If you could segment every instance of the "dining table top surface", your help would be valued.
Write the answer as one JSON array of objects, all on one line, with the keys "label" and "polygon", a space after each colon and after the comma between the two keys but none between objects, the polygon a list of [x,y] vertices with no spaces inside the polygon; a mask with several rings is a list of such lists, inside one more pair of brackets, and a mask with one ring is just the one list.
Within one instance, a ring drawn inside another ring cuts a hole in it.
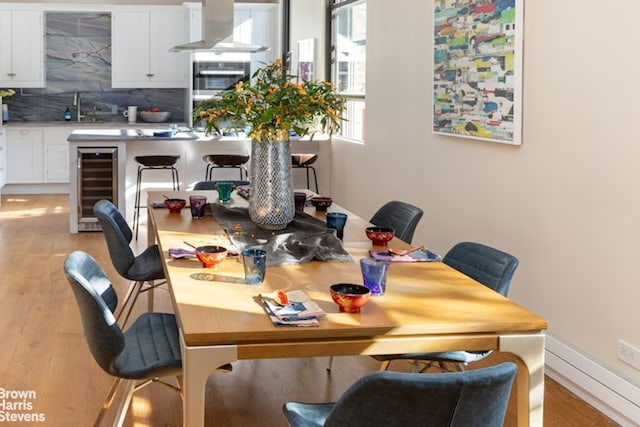
[{"label": "dining table top surface", "polygon": [[[165,271],[179,324],[186,344],[192,346],[241,345],[258,345],[262,343],[373,339],[377,337],[409,338],[419,336],[479,336],[478,350],[502,333],[536,333],[548,328],[546,320],[441,262],[393,262],[389,267],[386,292],[383,296],[371,297],[360,313],[342,313],[330,297],[329,286],[336,283],[363,283],[358,259],[369,256],[369,250],[374,249],[364,233],[369,222],[335,204],[328,209],[349,214],[342,244],[354,262],[327,262],[313,261],[301,264],[267,267],[264,283],[257,285],[244,284],[244,267],[238,258],[228,258],[215,269],[204,268],[196,258],[172,259],[168,249],[212,244],[225,246],[231,244],[225,232],[211,215],[193,220],[188,207],[179,214],[174,214],[163,208],[149,208],[150,228],[165,260]],[[327,313],[316,327],[277,327],[272,322],[261,304],[259,295],[279,290],[302,290]],[[163,196],[188,198],[190,194],[205,194],[210,202],[216,202],[217,191],[179,192],[161,192],[149,191],[149,203],[163,201]],[[234,192],[230,207],[246,207],[248,203]],[[388,246],[403,249],[409,245],[395,238]],[[323,219],[324,214],[306,206],[305,213]],[[474,350],[467,339],[461,347],[467,350]]]}]

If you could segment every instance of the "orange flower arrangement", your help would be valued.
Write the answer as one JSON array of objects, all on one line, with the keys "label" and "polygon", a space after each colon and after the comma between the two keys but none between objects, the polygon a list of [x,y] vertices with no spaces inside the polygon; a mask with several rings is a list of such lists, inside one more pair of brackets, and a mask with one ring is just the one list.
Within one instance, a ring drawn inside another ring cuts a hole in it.
[{"label": "orange flower arrangement", "polygon": [[331,135],[339,130],[345,105],[345,98],[336,92],[331,82],[315,81],[294,82],[295,76],[288,74],[281,60],[277,59],[274,63],[258,70],[253,74],[252,83],[238,82],[234,88],[223,92],[221,96],[204,101],[194,110],[194,122],[204,119],[206,123],[204,131],[208,134],[214,130],[221,134],[223,130],[247,128],[250,139],[260,142],[288,139],[291,130],[300,136],[311,135],[320,131]]}]

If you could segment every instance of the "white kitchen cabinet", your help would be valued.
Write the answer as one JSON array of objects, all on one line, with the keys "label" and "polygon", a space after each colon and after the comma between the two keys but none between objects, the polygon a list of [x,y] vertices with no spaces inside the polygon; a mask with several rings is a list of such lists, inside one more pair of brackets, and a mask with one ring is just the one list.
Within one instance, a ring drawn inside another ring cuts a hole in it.
[{"label": "white kitchen cabinet", "polygon": [[67,127],[51,127],[45,129],[44,140],[44,177],[46,183],[69,183],[70,164],[69,157],[69,144],[67,139],[71,130]]},{"label": "white kitchen cabinet", "polygon": [[0,87],[24,88],[45,87],[44,56],[44,33],[43,14],[42,10],[24,10],[0,9]]},{"label": "white kitchen cabinet", "polygon": [[6,128],[0,126],[0,191],[5,184],[6,184],[7,180],[7,137]]},{"label": "white kitchen cabinet", "polygon": [[188,68],[190,56],[186,53],[173,53],[168,51],[174,46],[183,43],[188,37],[187,10],[180,6],[150,6],[145,7],[118,7],[112,11],[112,88],[187,88],[189,83]]},{"label": "white kitchen cabinet", "polygon": [[7,135],[7,184],[44,183],[44,158],[43,153],[44,145],[43,130],[39,129],[19,128],[9,128]]},{"label": "white kitchen cabinet", "polygon": [[251,43],[253,44],[270,47],[270,49],[261,52],[257,52],[251,55],[251,73],[267,64],[272,63],[280,54],[278,32],[278,22],[277,5],[273,4],[255,4],[250,7],[251,13]]}]

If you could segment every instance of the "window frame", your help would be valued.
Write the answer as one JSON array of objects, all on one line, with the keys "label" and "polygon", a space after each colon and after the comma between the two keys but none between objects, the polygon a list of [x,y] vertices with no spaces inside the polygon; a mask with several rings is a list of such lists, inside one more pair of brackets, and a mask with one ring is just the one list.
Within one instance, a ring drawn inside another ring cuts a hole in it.
[{"label": "window frame", "polygon": [[[339,89],[337,75],[339,73],[337,60],[335,55],[334,36],[335,25],[334,20],[336,12],[343,8],[351,6],[358,3],[367,5],[367,0],[327,0],[326,29],[327,38],[326,39],[326,66],[325,75],[328,76],[328,80],[335,84],[340,92],[347,99],[347,108],[345,114],[346,121],[343,121],[340,133],[336,136],[348,140],[363,143],[365,139],[366,101],[366,85],[361,93],[350,93]],[[363,84],[366,84],[366,21],[365,24],[365,57],[364,62],[365,68],[364,72],[365,76]],[[363,104],[358,109],[349,108],[349,104],[359,103]],[[354,136],[353,126],[361,126],[361,129],[356,132],[360,134]],[[358,113],[359,117],[355,116]]]}]

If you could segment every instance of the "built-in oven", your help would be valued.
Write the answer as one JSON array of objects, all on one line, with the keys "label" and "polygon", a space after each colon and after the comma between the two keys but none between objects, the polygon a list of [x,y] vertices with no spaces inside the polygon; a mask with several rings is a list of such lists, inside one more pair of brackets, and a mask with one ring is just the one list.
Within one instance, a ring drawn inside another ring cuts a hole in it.
[{"label": "built-in oven", "polygon": [[222,61],[208,60],[206,61],[195,61],[193,64],[193,96],[194,106],[201,101],[212,97],[225,90],[233,88],[237,82],[250,80],[250,61]]}]

